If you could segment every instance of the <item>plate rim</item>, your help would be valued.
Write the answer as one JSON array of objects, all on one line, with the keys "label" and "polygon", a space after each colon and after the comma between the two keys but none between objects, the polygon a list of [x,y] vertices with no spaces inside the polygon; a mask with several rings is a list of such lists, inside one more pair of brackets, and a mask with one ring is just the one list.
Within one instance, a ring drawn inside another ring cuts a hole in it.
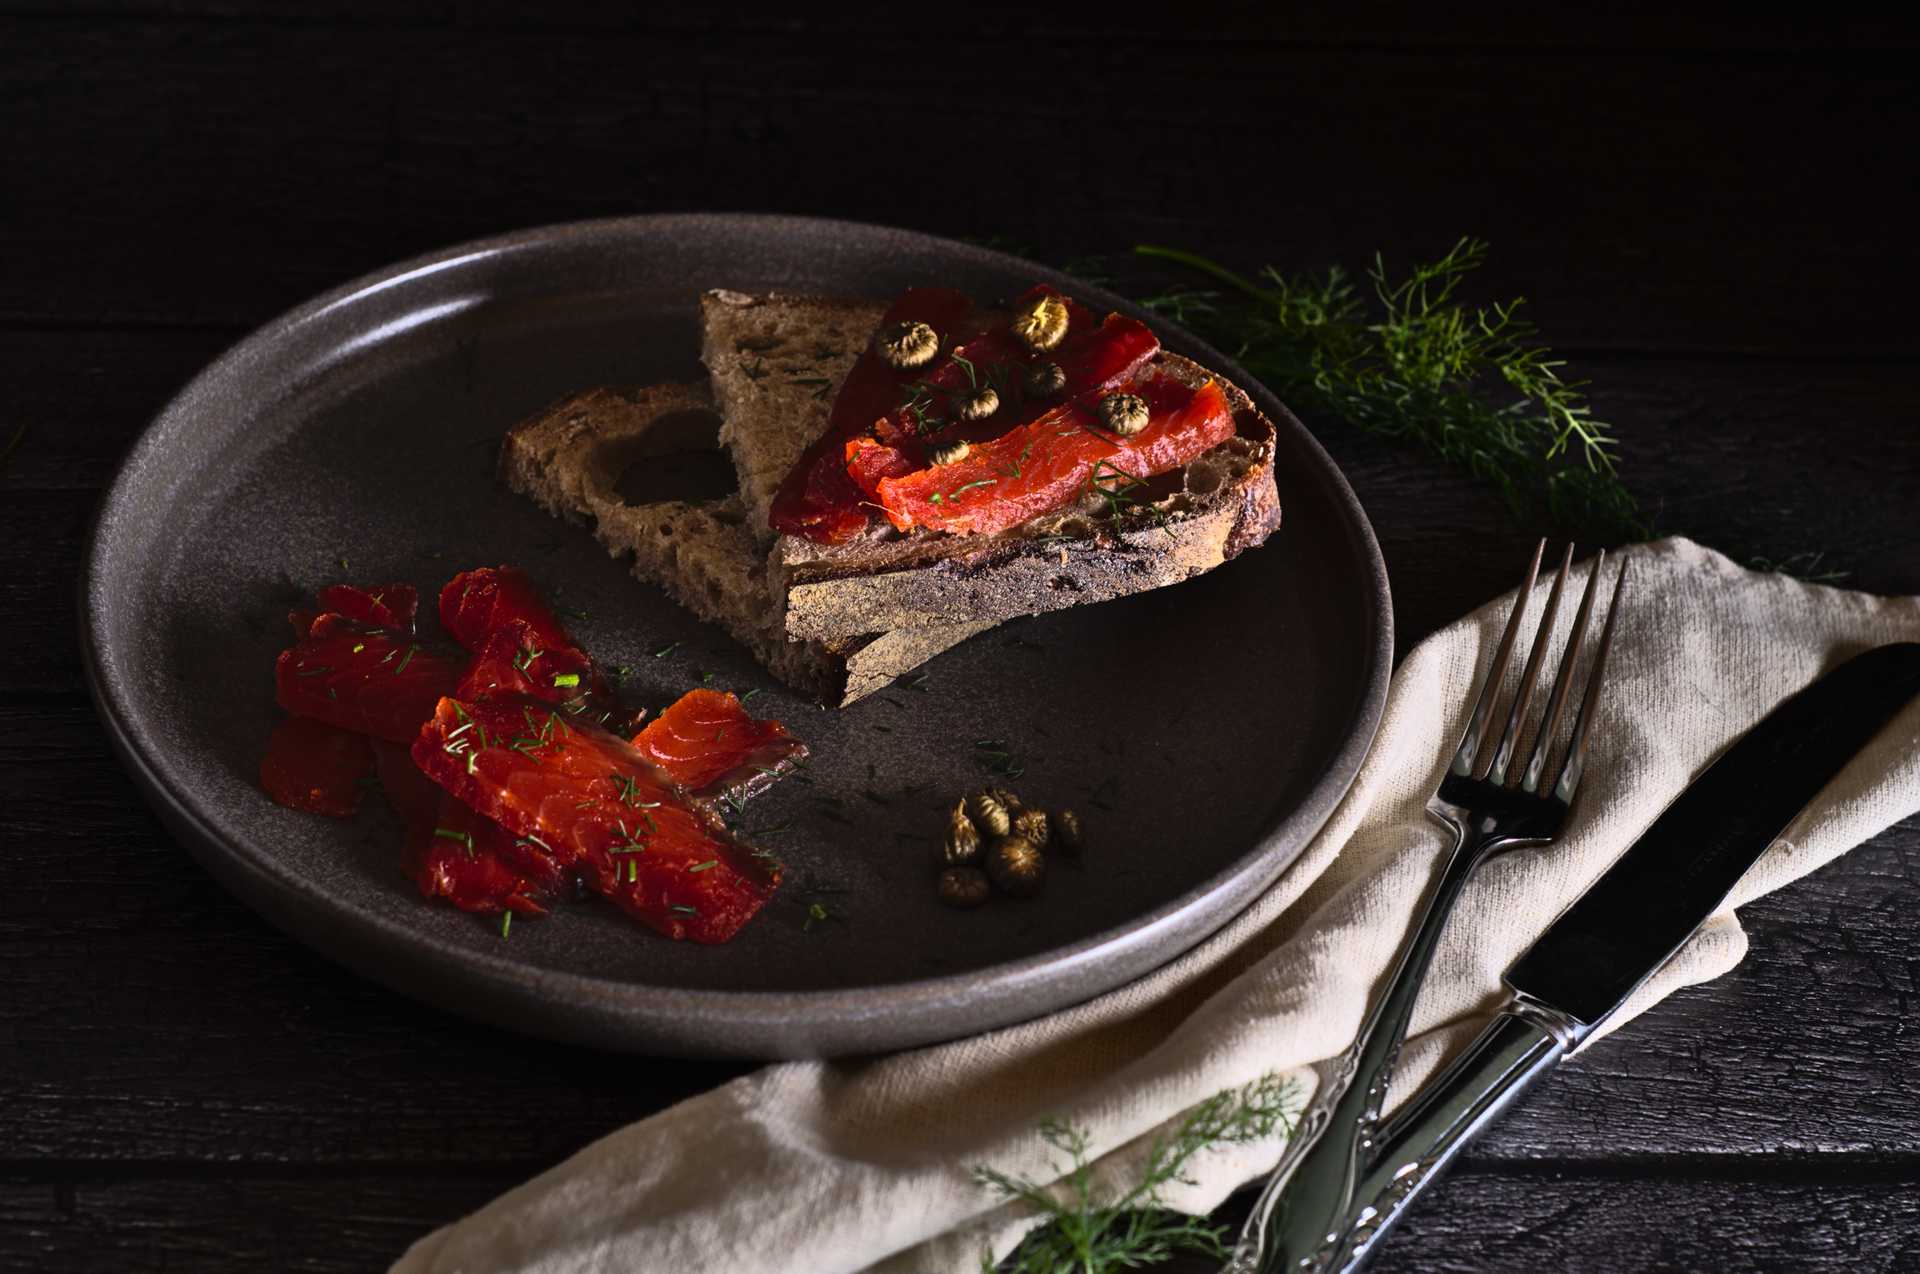
[{"label": "plate rim", "polygon": [[[1345,475],[1317,439],[1264,384],[1194,334],[1116,294],[1014,254],[925,232],[845,219],[741,212],[675,212],[579,220],[517,230],[446,246],[363,274],[261,323],[206,364],[156,412],[118,464],[89,523],[79,580],[77,618],[83,675],[114,754],[168,829],[223,886],[302,944],[382,984],[468,1018],[542,1036],[650,1054],[759,1058],[845,1055],[931,1043],[1009,1026],[1084,1003],[1191,952],[1220,930],[1282,875],[1334,813],[1355,779],[1383,717],[1393,658],[1393,610],[1385,562],[1370,520]],[[1204,363],[1244,386],[1313,469],[1368,573],[1363,583],[1371,641],[1364,653],[1358,713],[1343,742],[1301,800],[1279,812],[1236,858],[1202,881],[1116,925],[1044,951],[957,974],[862,986],[783,991],[672,987],[543,968],[499,955],[427,941],[399,921],[361,910],[244,842],[221,833],[167,777],[131,706],[119,700],[107,666],[106,546],[141,471],[195,414],[192,405],[243,364],[348,302],[446,270],[506,254],[609,236],[670,238],[717,224],[741,233],[785,236],[835,234],[896,242],[1061,284],[1112,308],[1144,318]],[[1031,1004],[1036,990],[1050,982],[1070,988],[1012,1016],[961,1009],[1009,1000]],[[795,1019],[837,1024],[838,1030],[794,1031]],[[327,912],[349,924],[343,929],[317,923]],[[1159,943],[1170,928],[1180,933],[1167,948]],[[934,1018],[954,1025],[912,1029]],[[854,1048],[832,1046],[835,1039],[854,1037]]]}]

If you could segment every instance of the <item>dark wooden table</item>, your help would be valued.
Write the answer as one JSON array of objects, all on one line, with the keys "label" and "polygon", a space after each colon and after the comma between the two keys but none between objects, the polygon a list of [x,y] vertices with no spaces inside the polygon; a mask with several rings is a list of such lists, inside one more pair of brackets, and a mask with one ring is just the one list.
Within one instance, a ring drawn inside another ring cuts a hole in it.
[{"label": "dark wooden table", "polygon": [[[156,824],[108,753],[82,685],[73,637],[74,578],[95,500],[120,455],[174,388],[245,330],[320,289],[399,257],[492,231],[593,215],[695,208],[792,210],[1018,240],[1057,260],[1146,240],[1199,248],[1241,266],[1413,259],[1471,231],[1493,241],[1489,293],[1523,291],[1621,436],[1627,476],[1659,523],[1743,558],[1790,562],[1874,592],[1920,593],[1920,390],[1915,387],[1915,44],[1910,30],[1769,25],[1722,15],[1578,27],[1537,7],[1477,18],[1438,5],[1365,22],[1336,5],[1273,23],[1093,27],[968,11],[838,22],[632,19],[612,4],[541,16],[504,0],[446,0],[404,15],[383,0],[0,0],[1,441],[27,428],[0,481],[0,1130],[0,1270],[363,1270],[603,1133],[739,1073],[737,1065],[622,1060],[478,1028],[364,983],[295,945],[221,892]],[[1383,1270],[1920,1269],[1920,1049],[1908,1015],[1920,987],[1920,821],[1907,821],[1799,885],[1748,908],[1752,954],[1729,978],[1681,994],[1574,1064],[1479,1147],[1383,1253]],[[1373,515],[1391,569],[1402,647],[1504,588],[1531,535],[1485,490],[1408,450],[1313,421]]]}]

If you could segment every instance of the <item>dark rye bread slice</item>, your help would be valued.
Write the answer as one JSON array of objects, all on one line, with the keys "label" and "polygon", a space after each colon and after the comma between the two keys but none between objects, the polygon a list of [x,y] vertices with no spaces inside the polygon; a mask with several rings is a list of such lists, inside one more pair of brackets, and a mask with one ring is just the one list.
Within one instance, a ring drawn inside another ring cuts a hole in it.
[{"label": "dark rye bread slice", "polygon": [[[880,522],[848,545],[823,545],[793,536],[778,536],[770,551],[769,585],[786,599],[785,630],[793,638],[822,639],[860,632],[999,620],[1122,596],[1181,582],[1262,543],[1279,526],[1280,510],[1272,469],[1275,428],[1243,391],[1221,380],[1234,411],[1237,433],[1180,471],[1155,478],[1119,507],[1090,491],[1073,507],[992,536],[954,536],[920,530],[902,534]],[[703,297],[703,355],[722,414],[730,421],[785,416],[785,427],[756,429],[757,436],[779,443],[758,452],[732,448],[749,513],[759,531],[773,491],[804,447],[825,429],[831,392],[862,349],[885,307],[877,303],[715,291]],[[1216,376],[1181,356],[1162,352],[1155,361],[1165,372],[1195,387]]]},{"label": "dark rye bread slice", "polygon": [[499,472],[503,482],[561,518],[590,523],[597,538],[615,558],[630,558],[634,576],[663,588],[700,619],[718,625],[749,648],[781,680],[828,703],[845,706],[991,624],[973,623],[858,635],[825,641],[787,639],[768,583],[766,551],[750,530],[740,495],[702,501],[670,500],[633,504],[617,490],[630,468],[674,453],[713,448],[718,428],[712,397],[704,385],[663,385],[639,389],[595,388],[569,397],[532,415],[508,432],[500,453]]}]

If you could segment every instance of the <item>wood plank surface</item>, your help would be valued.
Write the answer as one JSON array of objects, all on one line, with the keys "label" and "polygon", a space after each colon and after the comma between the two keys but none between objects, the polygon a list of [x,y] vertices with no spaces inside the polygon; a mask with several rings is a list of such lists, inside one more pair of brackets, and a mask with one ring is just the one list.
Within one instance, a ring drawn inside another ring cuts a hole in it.
[{"label": "wood plank surface", "polygon": [[[1841,231],[1832,209],[1872,198],[1885,225],[1920,221],[1920,199],[1885,140],[1915,120],[1909,54],[1890,46],[1819,56],[1790,48],[1626,57],[1602,50],[1303,48],[1251,40],[1186,42],[1061,33],[1047,93],[984,93],[982,69],[1008,31],[960,24],[933,41],[882,23],[800,39],[789,27],[751,28],[721,40],[704,30],[465,29],[456,41],[435,27],[180,20],[61,21],[0,19],[0,84],[17,107],[14,259],[60,265],[0,275],[0,321],[33,322],[248,323],[396,258],[522,225],[648,210],[739,209],[825,214],[972,235],[1012,234],[1067,255],[1089,239],[1169,241],[1242,261],[1276,256],[1295,266],[1364,262],[1383,245],[1402,262],[1472,232],[1498,245],[1489,285],[1536,294],[1541,318],[1568,346],[1907,356],[1920,338],[1902,318],[1914,264],[1875,236]],[[991,138],[949,153],[931,140]],[[145,232],[119,232],[137,203]],[[1821,144],[1782,148],[1782,138],[1814,135]]]},{"label": "wood plank surface", "polygon": [[[1864,1274],[1905,1274],[1920,1257],[1920,1198],[1903,1182],[1831,1180],[1706,1182],[1658,1175],[1590,1176],[1542,1167],[1519,1173],[1463,1171],[1450,1180],[1446,1205],[1418,1209],[1384,1245],[1376,1268],[1454,1274],[1535,1274],[1539,1271],[1722,1271],[1726,1274],[1833,1268]],[[271,1269],[317,1274],[357,1274],[370,1268],[370,1254],[399,1251],[435,1219],[458,1214],[511,1184],[508,1178],[442,1176],[425,1180],[411,1175],[276,1179],[217,1177],[209,1180],[96,1178],[83,1175],[51,1184],[0,1184],[0,1231],[13,1240],[0,1253],[0,1272],[60,1270],[78,1274],[176,1274],[180,1270]],[[1211,1274],[1212,1264],[1182,1260],[1158,1267],[1170,1274]]]},{"label": "wood plank surface", "polygon": [[[157,824],[109,753],[83,691],[74,586],[98,494],[147,420],[198,369],[255,324],[360,272],[476,235],[588,216],[725,207],[828,215],[1004,241],[1056,262],[1157,240],[1204,251],[1241,268],[1414,260],[1469,232],[1493,241],[1484,294],[1522,293],[1621,435],[1626,475],[1659,529],[1874,592],[1920,592],[1920,393],[1913,384],[1919,198],[1907,152],[1920,124],[1912,21],[1760,15],[1741,5],[1630,14],[1313,5],[1206,20],[1178,12],[1123,26],[1028,10],[897,19],[516,5],[505,0],[0,0],[0,232],[0,447],[26,425],[0,483],[0,1033],[0,1270],[362,1270],[602,1134],[740,1073],[738,1064],[621,1060],[475,1026],[366,983],[291,942],[224,893]],[[1920,1269],[1920,1053],[1915,1036],[1920,820],[1911,820],[1745,913],[1753,950],[1728,978],[1681,994],[1570,1064],[1493,1131],[1385,1247],[1382,1271]],[[1401,447],[1310,419],[1368,507],[1390,565],[1401,648],[1502,590],[1531,536],[1488,491]],[[1044,92],[1000,74],[1008,48],[1048,54]],[[1157,276],[1137,263],[1104,261],[1133,287]]]}]

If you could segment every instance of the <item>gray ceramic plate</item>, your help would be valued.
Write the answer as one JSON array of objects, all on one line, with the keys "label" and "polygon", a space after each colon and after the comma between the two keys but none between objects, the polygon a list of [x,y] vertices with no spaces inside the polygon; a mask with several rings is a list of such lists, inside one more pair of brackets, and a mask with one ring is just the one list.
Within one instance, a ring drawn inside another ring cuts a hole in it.
[{"label": "gray ceramic plate", "polygon": [[[663,216],[540,229],[443,251],[364,278],[275,320],[217,360],[167,407],[132,451],[105,501],[82,585],[82,627],[93,691],[116,748],[169,827],[221,881],[276,924],[360,972],[418,997],[518,1030],[637,1051],[750,1056],[830,1054],[897,1048],[1013,1023],[1114,988],[1196,945],[1275,879],[1328,816],[1354,776],[1383,706],[1391,654],[1388,581],[1364,512],[1326,454],[1284,408],[1217,353],[1162,323],[1165,342],[1243,383],[1278,424],[1283,529],[1267,547],[1179,588],[1006,625],[935,659],[921,684],[880,693],[844,711],[824,711],[783,690],[743,650],[628,576],[580,530],[557,523],[491,480],[495,440],[526,411],[582,386],[698,377],[696,296],[710,286],[888,296],[907,284],[944,283],[994,298],[1046,279],[1122,311],[1127,303],[1010,256],[917,234],[850,223],[756,216]],[[289,606],[333,580],[416,582],[425,598],[459,567],[518,563],[585,617],[573,626],[598,658],[635,667],[628,695],[656,707],[701,681],[759,694],[751,707],[786,722],[812,746],[811,783],[787,781],[754,802],[747,828],[792,827],[764,837],[791,865],[781,896],[732,943],[715,949],[665,941],[593,902],[515,926],[505,941],[494,926],[420,900],[396,869],[397,826],[377,798],[348,823],[278,809],[256,787],[257,761],[275,716],[271,672]],[[941,796],[986,779],[976,741],[1000,739],[1026,770],[1013,785],[1034,802],[1081,809],[1093,844],[1083,867],[1059,866],[1040,898],[956,913],[937,903],[930,883]]]}]

